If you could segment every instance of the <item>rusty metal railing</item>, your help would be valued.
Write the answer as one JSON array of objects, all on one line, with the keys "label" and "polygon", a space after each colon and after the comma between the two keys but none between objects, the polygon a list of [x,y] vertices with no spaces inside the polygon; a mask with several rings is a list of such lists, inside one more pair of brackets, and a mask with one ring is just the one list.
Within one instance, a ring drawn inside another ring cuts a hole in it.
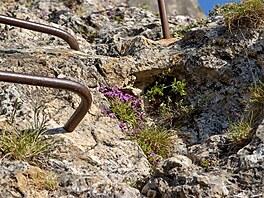
[{"label": "rusty metal railing", "polygon": [[[91,106],[92,101],[92,97],[90,91],[86,87],[81,84],[77,82],[65,79],[61,79],[34,75],[24,74],[12,72],[0,71],[0,81],[15,83],[25,84],[30,85],[47,87],[52,88],[68,90],[73,92],[79,95],[81,99],[81,101],[78,107],[64,126],[63,128],[68,132],[72,132],[78,125],[84,117],[88,111]],[[6,16],[0,14],[0,23],[6,24],[23,28],[53,35],[61,38],[65,40],[69,44],[71,48],[75,50],[79,50],[79,45],[75,38],[67,32],[57,28],[38,23],[32,22],[27,21]]]},{"label": "rusty metal railing", "polygon": [[[0,81],[16,83],[47,87],[51,88],[62,89],[68,90],[77,93],[81,98],[81,102],[76,110],[70,118],[63,128],[68,132],[72,132],[78,125],[84,117],[88,111],[91,106],[92,101],[92,97],[90,91],[86,87],[81,84],[74,81],[63,79],[32,75],[12,72],[0,71]],[[23,20],[10,17],[2,15],[0,15],[0,23],[19,27],[40,32],[50,34],[61,38],[65,40],[69,44],[71,48],[75,50],[79,50],[79,45],[75,38],[67,32],[57,28],[42,24]],[[158,0],[160,14],[162,26],[163,34],[164,38],[169,39],[170,35],[164,0]]]},{"label": "rusty metal railing", "polygon": [[67,32],[58,28],[34,22],[32,22],[15,18],[2,15],[0,15],[0,23],[19,27],[23,28],[40,32],[53,35],[61,38],[67,42],[73,50],[80,50],[77,40],[70,34]]},{"label": "rusty metal railing", "polygon": [[161,20],[163,35],[163,36],[165,39],[169,39],[170,37],[170,33],[169,26],[167,18],[165,3],[165,1],[163,0],[158,0],[159,11]]},{"label": "rusty metal railing", "polygon": [[16,83],[31,85],[47,87],[52,88],[68,90],[73,92],[79,95],[81,99],[81,101],[77,109],[76,110],[64,126],[63,128],[68,132],[72,132],[78,125],[84,117],[88,111],[91,106],[92,101],[92,97],[90,92],[86,87],[81,84],[77,82],[65,79],[61,79],[48,77],[32,75],[18,73],[12,72],[0,71],[0,81]]}]

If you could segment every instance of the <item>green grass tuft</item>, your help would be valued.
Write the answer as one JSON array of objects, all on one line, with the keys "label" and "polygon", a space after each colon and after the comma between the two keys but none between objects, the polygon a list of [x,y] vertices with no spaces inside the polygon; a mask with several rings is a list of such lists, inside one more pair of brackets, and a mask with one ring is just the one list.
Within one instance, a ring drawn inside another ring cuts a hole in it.
[{"label": "green grass tuft", "polygon": [[243,0],[239,3],[230,3],[225,5],[220,8],[220,13],[224,18],[225,23],[228,27],[229,29],[244,28],[256,28],[263,24],[264,16],[264,0]]},{"label": "green grass tuft", "polygon": [[21,160],[25,161],[32,162],[39,157],[44,154],[48,154],[56,145],[56,141],[51,137],[47,137],[43,135],[46,125],[46,115],[43,116],[42,110],[41,106],[35,109],[34,114],[34,121],[28,129],[23,130],[18,128],[18,127],[15,123],[15,116],[11,114],[11,123],[4,127],[0,131],[0,150],[3,156],[10,159],[17,160]]},{"label": "green grass tuft", "polygon": [[252,133],[253,127],[251,122],[247,122],[247,121],[242,120],[231,124],[226,134],[231,138],[234,142],[239,143],[244,141],[247,140],[252,137]]},{"label": "green grass tuft", "polygon": [[137,142],[147,156],[149,160],[151,163],[155,163],[157,159],[156,160],[156,156],[160,156],[163,158],[167,158],[173,154],[173,146],[175,143],[175,133],[172,132],[162,127],[152,126],[154,127],[148,126],[146,126],[140,133],[134,134],[131,138],[137,141]]}]

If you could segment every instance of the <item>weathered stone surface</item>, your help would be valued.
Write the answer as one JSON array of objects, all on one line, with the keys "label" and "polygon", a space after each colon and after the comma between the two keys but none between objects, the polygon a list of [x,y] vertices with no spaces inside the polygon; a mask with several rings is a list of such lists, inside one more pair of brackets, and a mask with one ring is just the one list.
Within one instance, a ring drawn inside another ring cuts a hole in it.
[{"label": "weathered stone surface", "polygon": [[[249,144],[236,152],[229,152],[229,139],[223,135],[231,121],[235,121],[246,109],[245,101],[250,97],[248,87],[263,77],[263,29],[231,31],[223,27],[223,17],[216,17],[209,20],[205,27],[193,29],[182,38],[178,38],[168,41],[157,41],[162,38],[159,17],[143,9],[132,7],[113,1],[85,1],[81,4],[54,0],[33,0],[31,7],[24,1],[12,1],[0,2],[1,13],[51,25],[71,32],[77,39],[81,47],[81,52],[74,52],[63,40],[48,35],[0,24],[0,70],[28,73],[75,80],[89,87],[93,96],[93,106],[85,118],[73,133],[53,135],[62,140],[59,150],[54,152],[60,158],[49,158],[44,166],[58,176],[59,188],[53,191],[30,189],[22,191],[18,188],[24,178],[14,179],[17,174],[26,172],[31,166],[24,162],[12,162],[4,158],[0,162],[0,197],[36,197],[192,197],[254,197],[263,195],[263,124],[259,125],[255,136]],[[130,141],[121,131],[118,126],[118,121],[101,115],[100,110],[109,106],[109,102],[99,91],[99,86],[105,84],[134,92],[139,97],[156,76],[169,68],[173,71],[169,74],[180,80],[185,78],[187,85],[187,100],[196,108],[187,124],[182,126],[177,138],[183,138],[175,143],[175,155],[163,162],[152,176],[146,156],[135,142]],[[1,82],[0,102],[1,118],[1,128],[4,127],[5,121],[13,111],[15,101],[21,102],[21,109],[18,110],[17,123],[21,128],[33,119],[32,110],[38,104],[46,107],[45,112],[49,114],[49,129],[61,127],[77,107],[80,100],[75,94],[62,90],[49,89]],[[181,25],[187,25],[191,19],[182,17],[172,17],[170,27],[175,30]],[[138,181],[145,184],[142,190],[133,188]],[[149,178],[146,184],[144,178]]]},{"label": "weathered stone surface", "polygon": [[176,156],[163,162],[162,169],[158,169],[156,173],[143,188],[141,192],[150,197],[162,197],[166,198],[179,197],[228,197],[229,192],[222,180],[220,173],[209,174],[201,172],[191,161],[190,159],[184,156]]}]

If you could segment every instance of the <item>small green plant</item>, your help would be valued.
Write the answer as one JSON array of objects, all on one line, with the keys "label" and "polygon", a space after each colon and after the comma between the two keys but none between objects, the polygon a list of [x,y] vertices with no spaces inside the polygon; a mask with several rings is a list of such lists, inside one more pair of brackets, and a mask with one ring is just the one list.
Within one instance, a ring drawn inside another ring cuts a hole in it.
[{"label": "small green plant", "polygon": [[140,123],[140,118],[137,111],[134,111],[134,109],[132,107],[131,101],[127,101],[122,103],[121,105],[120,100],[120,99],[115,98],[115,99],[111,101],[111,109],[112,113],[118,117],[118,119],[127,124],[133,128],[137,128],[139,123]]},{"label": "small green plant", "polygon": [[156,155],[166,158],[172,155],[173,151],[173,145],[175,144],[175,140],[174,138],[175,134],[160,126],[156,126],[150,127],[152,126],[147,126],[139,133],[135,134],[132,138],[132,139],[136,140],[144,152],[147,156],[150,162],[155,163],[156,161]]},{"label": "small green plant", "polygon": [[201,159],[199,162],[200,166],[204,167],[202,168],[208,168],[206,169],[219,165],[221,161],[219,160],[221,159]]},{"label": "small green plant", "polygon": [[207,160],[200,160],[200,166],[204,167],[205,168],[210,168],[211,167],[211,163]]},{"label": "small green plant", "polygon": [[227,132],[227,135],[232,138],[233,142],[241,143],[245,142],[253,137],[254,133],[254,128],[261,122],[262,122],[264,115],[264,84],[260,81],[259,83],[255,84],[251,87],[249,88],[251,96],[250,97],[249,104],[248,109],[249,107],[249,111],[244,115],[240,121],[231,124]]},{"label": "small green plant", "polygon": [[[22,130],[17,127],[15,123],[11,123],[7,128],[1,129],[0,134],[0,150],[5,157],[17,160],[22,160],[30,162],[35,159],[41,155],[49,152],[55,145],[55,141],[51,138],[43,136],[46,125],[45,115],[41,118],[41,108],[39,107],[34,110],[34,121],[29,129]],[[10,118],[14,121],[16,119],[13,117]]]},{"label": "small green plant", "polygon": [[178,93],[181,95],[179,96],[183,96],[187,95],[186,90],[185,92],[186,85],[185,80],[179,81],[176,80],[176,78],[174,78],[174,82],[173,80],[171,87],[172,85],[172,91],[176,93]]},{"label": "small green plant", "polygon": [[174,37],[181,36],[185,36],[187,32],[188,32],[193,28],[199,27],[200,26],[196,23],[191,23],[186,26],[183,26],[183,25],[179,27],[176,31],[174,31],[173,35]]},{"label": "small green plant", "polygon": [[[151,100],[155,100],[155,98],[164,96],[164,91],[167,90],[169,90],[166,92],[173,92],[177,94],[178,94],[179,92],[180,96],[184,96],[188,94],[187,93],[185,90],[186,86],[185,80],[179,81],[178,82],[176,78],[174,78],[173,82],[170,83],[170,85],[165,86],[165,84],[160,82],[156,81],[154,86],[149,89],[151,90],[147,90],[146,94],[145,95]],[[162,75],[164,75],[163,73],[160,77],[166,80],[166,77]]]},{"label": "small green plant", "polygon": [[233,141],[237,143],[242,142],[252,137],[252,131],[253,127],[251,122],[245,121],[243,119],[237,122],[231,124],[229,127],[228,131],[226,133]]},{"label": "small green plant", "polygon": [[33,6],[33,2],[31,1],[29,1],[25,3],[25,7],[32,7]]},{"label": "small green plant", "polygon": [[156,83],[151,89],[147,91],[146,95],[150,100],[154,100],[155,98],[155,97],[159,96],[163,96],[164,95],[163,91],[165,87],[165,85],[163,84],[159,84],[156,80]]},{"label": "small green plant", "polygon": [[225,5],[220,8],[220,13],[224,18],[225,23],[228,27],[229,29],[240,28],[246,28],[251,27],[255,28],[258,27],[263,24],[264,16],[264,0],[242,0],[238,3],[230,3]]}]

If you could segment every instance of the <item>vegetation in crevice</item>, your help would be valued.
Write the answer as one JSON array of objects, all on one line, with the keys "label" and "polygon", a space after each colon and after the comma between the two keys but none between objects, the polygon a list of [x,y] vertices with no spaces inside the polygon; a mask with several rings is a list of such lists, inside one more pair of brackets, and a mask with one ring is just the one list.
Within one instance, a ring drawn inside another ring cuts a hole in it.
[{"label": "vegetation in crevice", "polygon": [[173,154],[173,148],[175,141],[174,137],[175,133],[167,129],[160,125],[153,124],[149,124],[145,118],[145,114],[143,113],[141,100],[127,93],[124,93],[115,87],[109,88],[103,85],[102,84],[100,91],[109,99],[110,105],[110,109],[103,109],[102,113],[112,118],[117,118],[119,121],[119,126],[122,131],[132,140],[136,141],[140,146],[150,162],[154,165],[160,162],[161,158],[167,158]]},{"label": "vegetation in crevice", "polygon": [[238,146],[239,148],[247,144],[253,137],[258,126],[262,121],[264,117],[264,85],[261,81],[256,84],[250,87],[249,90],[251,95],[250,98],[248,106],[248,110],[246,111],[244,115],[242,115],[241,119],[236,122],[231,123],[226,133],[232,140],[234,145]]},{"label": "vegetation in crevice", "polygon": [[145,109],[149,116],[153,118],[155,122],[164,127],[168,129],[172,129],[177,128],[183,125],[188,121],[187,117],[194,112],[194,108],[188,101],[186,97],[187,96],[186,87],[186,83],[184,79],[178,81],[177,78],[169,75],[170,71],[169,69],[168,71],[158,75],[154,83],[149,85],[145,90],[145,99],[146,107]]},{"label": "vegetation in crevice", "polygon": [[1,128],[0,133],[0,153],[2,156],[2,158],[6,158],[15,160],[19,160],[26,161],[32,164],[38,161],[39,158],[47,157],[50,153],[56,146],[57,141],[55,141],[52,137],[48,137],[44,135],[45,130],[47,125],[47,116],[44,112],[43,108],[41,106],[34,108],[33,118],[33,122],[29,124],[29,125],[26,129],[22,129],[17,125],[16,120],[16,116],[17,108],[21,105],[16,104],[12,114],[8,118],[7,122],[5,126]]},{"label": "vegetation in crevice", "polygon": [[169,70],[158,76],[155,82],[147,87],[143,96],[145,105],[143,110],[141,100],[127,93],[124,93],[115,87],[110,88],[103,85],[101,86],[100,91],[109,99],[110,105],[110,109],[103,109],[102,113],[112,118],[116,118],[120,121],[119,126],[124,133],[132,140],[136,141],[140,146],[148,158],[150,162],[154,165],[162,159],[168,158],[174,154],[174,150],[176,139],[176,132],[179,126],[186,124],[188,115],[192,114],[194,111],[194,107],[188,103],[185,98],[187,94],[186,89],[186,83],[184,79],[178,80],[174,77],[168,75]]}]

